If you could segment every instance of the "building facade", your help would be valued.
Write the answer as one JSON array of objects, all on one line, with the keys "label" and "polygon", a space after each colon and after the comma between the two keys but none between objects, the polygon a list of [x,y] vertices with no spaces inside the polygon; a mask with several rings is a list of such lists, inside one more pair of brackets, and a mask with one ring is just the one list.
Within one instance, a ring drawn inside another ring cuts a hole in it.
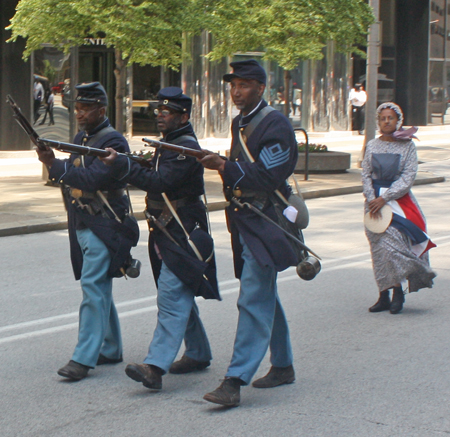
[{"label": "building facade", "polygon": [[[348,97],[351,87],[358,82],[365,83],[365,61],[336,51],[332,41],[323,49],[323,59],[316,61],[301,61],[290,74],[289,87],[285,85],[284,72],[276,63],[263,60],[260,52],[238,54],[228,59],[213,62],[204,57],[214,45],[213,37],[205,32],[197,36],[185,36],[183,44],[183,60],[179,71],[166,70],[162,67],[132,66],[127,69],[127,93],[123,115],[128,135],[157,135],[153,111],[158,90],[166,86],[180,86],[193,100],[192,122],[199,138],[225,138],[229,136],[231,121],[236,113],[231,101],[228,85],[222,81],[222,76],[230,70],[229,63],[234,60],[252,58],[259,60],[268,73],[268,82],[264,98],[277,109],[288,113],[294,127],[300,127],[310,131],[343,131],[351,129]],[[450,0],[380,0],[380,20],[382,24],[381,61],[378,77],[378,102],[394,100],[404,108],[406,125],[425,125],[431,122],[443,122],[449,98],[450,76]],[[40,108],[35,127],[39,134],[48,138],[70,141],[76,131],[72,99],[75,83],[99,80],[104,84],[111,102],[108,115],[111,121],[115,121],[115,107],[114,50],[105,46],[101,38],[86,38],[86,44],[65,54],[51,46],[44,46],[26,62],[21,59],[25,42],[6,43],[8,32],[4,30],[15,11],[16,1],[0,3],[1,30],[0,57],[0,99],[5,102],[7,94],[11,94],[28,117],[33,120],[34,85],[37,80],[44,86],[46,95]],[[0,108],[0,150],[25,150],[31,147],[25,135],[13,121],[10,109],[4,103]],[[49,126],[45,111],[45,99],[52,89],[55,95],[54,124]]]}]

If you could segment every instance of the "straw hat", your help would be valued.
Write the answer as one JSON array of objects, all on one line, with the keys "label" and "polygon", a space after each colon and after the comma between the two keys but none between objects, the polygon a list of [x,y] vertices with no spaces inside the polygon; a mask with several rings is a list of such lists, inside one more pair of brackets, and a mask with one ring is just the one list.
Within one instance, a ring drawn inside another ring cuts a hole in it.
[{"label": "straw hat", "polygon": [[369,212],[365,214],[364,219],[364,224],[366,228],[370,231],[374,233],[382,233],[386,231],[390,224],[392,220],[392,208],[387,204],[382,207],[380,211],[381,217],[376,219],[371,217]]}]

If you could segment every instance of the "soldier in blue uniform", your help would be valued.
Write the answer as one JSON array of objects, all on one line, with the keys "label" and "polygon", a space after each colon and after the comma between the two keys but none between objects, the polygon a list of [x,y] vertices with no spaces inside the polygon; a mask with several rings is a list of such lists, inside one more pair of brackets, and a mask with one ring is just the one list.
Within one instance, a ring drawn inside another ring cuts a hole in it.
[{"label": "soldier in blue uniform", "polygon": [[[128,216],[129,200],[124,192],[125,182],[116,180],[108,175],[108,169],[97,157],[72,154],[69,159],[64,160],[56,159],[52,149],[38,150],[39,159],[48,166],[50,179],[62,184],[65,203],[68,211],[69,235],[72,264],[76,280],[80,280],[83,294],[83,298],[80,308],[78,341],[71,360],[65,366],[58,370],[59,375],[72,380],[80,380],[87,376],[89,370],[100,364],[111,364],[123,361],[121,332],[118,316],[112,295],[112,278],[118,276],[122,276],[121,269],[130,255],[131,246],[136,245],[139,235],[138,223],[132,222],[131,228],[125,225],[130,220]],[[108,99],[103,86],[98,82],[76,85],[78,93],[75,105],[76,116],[80,130],[73,140],[75,144],[102,149],[108,147],[121,152],[129,152],[129,146],[124,137],[111,126],[106,114]]]},{"label": "soldier in blue uniform", "polygon": [[[146,201],[146,213],[150,229],[149,252],[154,276],[158,289],[157,299],[158,311],[157,325],[147,355],[142,364],[134,363],[126,366],[126,374],[132,379],[143,384],[147,388],[158,390],[162,388],[162,375],[168,372],[178,374],[201,370],[209,366],[212,358],[208,339],[195,302],[195,296],[219,299],[212,239],[209,234],[205,206],[201,198],[204,193],[203,167],[196,159],[165,149],[158,149],[152,160],[153,168],[143,168],[126,158],[111,151],[111,155],[101,160],[110,167],[111,174],[119,180],[125,181],[147,192]],[[166,87],[158,93],[158,106],[156,111],[158,131],[164,135],[162,141],[194,149],[201,149],[189,120],[193,101],[177,87]],[[174,362],[184,337],[186,349],[181,359]],[[200,257],[194,253],[198,249]],[[169,200],[173,210],[168,207]]]},{"label": "soldier in blue uniform", "polygon": [[[240,386],[250,383],[269,347],[272,367],[266,376],[253,382],[253,387],[268,388],[293,382],[295,378],[292,352],[287,321],[277,291],[277,272],[298,263],[298,259],[288,239],[283,232],[248,208],[241,208],[233,200],[225,211],[231,235],[236,277],[240,279],[240,291],[238,301],[239,317],[232,359],[224,380],[218,388],[203,397],[207,401],[227,406],[237,406],[240,401]],[[222,161],[218,155],[208,155],[200,161],[206,168],[217,169],[222,177],[226,198],[251,203],[273,220],[277,221],[277,202],[274,193],[277,189],[288,199],[291,190],[286,180],[292,173],[297,162],[298,152],[294,132],[288,119],[279,112],[272,109],[262,98],[266,83],[266,72],[255,60],[232,62],[233,72],[224,76],[224,80],[231,83],[231,96],[240,113],[232,122],[232,143],[229,161]],[[241,133],[249,153],[239,139]]]}]

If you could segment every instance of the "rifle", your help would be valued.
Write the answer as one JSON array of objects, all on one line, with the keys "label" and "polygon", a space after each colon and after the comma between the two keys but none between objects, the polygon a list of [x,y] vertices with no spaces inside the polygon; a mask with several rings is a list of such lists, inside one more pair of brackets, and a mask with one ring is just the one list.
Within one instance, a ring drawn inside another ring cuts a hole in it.
[{"label": "rifle", "polygon": [[[7,102],[10,103],[13,112],[13,116],[39,150],[46,150],[50,147],[65,153],[74,153],[82,155],[101,157],[106,157],[110,155],[108,151],[91,147],[62,142],[43,138],[40,138],[38,134],[27,119],[22,113],[20,109],[10,95],[7,95]],[[128,153],[119,153],[117,154],[125,156],[137,162],[144,167],[152,167],[152,164],[144,157],[127,152]]]},{"label": "rifle", "polygon": [[[155,140],[148,138],[143,138],[142,141],[146,143],[146,145],[160,149],[164,149],[172,151],[181,154],[179,155],[184,155],[196,158],[200,160],[207,155],[213,153],[208,151],[201,149],[200,150],[172,144]],[[219,155],[222,159],[227,160],[227,158]]]}]

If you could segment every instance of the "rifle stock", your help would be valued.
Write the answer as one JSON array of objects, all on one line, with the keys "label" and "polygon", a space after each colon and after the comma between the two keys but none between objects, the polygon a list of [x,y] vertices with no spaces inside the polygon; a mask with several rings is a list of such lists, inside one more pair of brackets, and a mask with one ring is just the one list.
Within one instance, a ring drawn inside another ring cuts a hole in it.
[{"label": "rifle stock", "polygon": [[40,149],[45,149],[45,146],[39,144],[39,136],[32,126],[23,114],[22,114],[20,109],[10,95],[7,95],[7,101],[10,105],[13,111],[13,116],[19,124],[24,130],[30,138],[33,143]]},{"label": "rifle stock", "polygon": [[[30,138],[33,143],[41,150],[45,150],[49,147],[67,153],[76,153],[82,155],[101,157],[106,157],[110,155],[108,151],[91,147],[56,141],[39,137],[38,133],[34,129],[10,95],[7,95],[7,101],[10,105],[13,111],[13,116]],[[126,156],[137,162],[142,166],[147,167],[152,167],[152,164],[145,158],[129,153],[117,153],[120,155]]]}]

